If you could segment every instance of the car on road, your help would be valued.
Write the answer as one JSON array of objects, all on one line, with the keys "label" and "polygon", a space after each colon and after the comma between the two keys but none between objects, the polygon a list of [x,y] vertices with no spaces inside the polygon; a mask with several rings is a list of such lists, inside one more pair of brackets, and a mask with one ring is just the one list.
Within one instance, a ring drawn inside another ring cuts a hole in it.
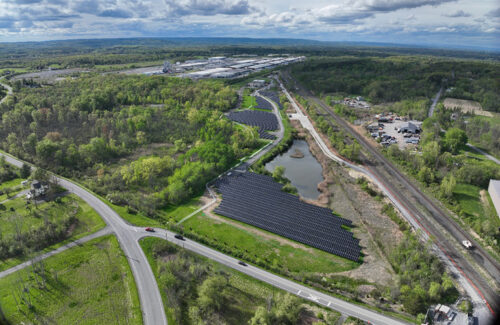
[{"label": "car on road", "polygon": [[238,264],[243,266],[247,266],[247,264],[246,263],[242,261],[238,261]]},{"label": "car on road", "polygon": [[176,237],[174,238],[181,240],[185,240],[183,236],[179,234],[177,234],[173,236]]},{"label": "car on road", "polygon": [[473,247],[472,243],[468,240],[464,240],[463,239],[462,244],[465,248],[470,249]]},{"label": "car on road", "polygon": [[145,231],[150,232],[155,232],[154,228],[150,227],[146,227],[145,230]]}]

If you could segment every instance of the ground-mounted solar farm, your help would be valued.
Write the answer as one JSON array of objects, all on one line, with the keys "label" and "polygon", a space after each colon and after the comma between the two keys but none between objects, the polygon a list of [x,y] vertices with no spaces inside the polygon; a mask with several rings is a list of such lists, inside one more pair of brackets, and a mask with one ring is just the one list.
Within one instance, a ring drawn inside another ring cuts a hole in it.
[{"label": "ground-mounted solar farm", "polygon": [[270,102],[267,101],[267,100],[260,96],[256,96],[257,108],[267,110],[272,110],[273,108]]},{"label": "ground-mounted solar farm", "polygon": [[252,126],[258,127],[259,136],[262,138],[272,140],[276,138],[274,136],[266,132],[276,130],[279,128],[278,121],[276,117],[273,113],[261,111],[251,110],[243,110],[243,111],[230,112],[227,116],[230,120],[240,123]]},{"label": "ground-mounted solar farm", "polygon": [[278,93],[274,91],[260,91],[260,94],[268,98],[274,102],[278,105],[280,109],[282,109],[282,105],[281,105]]},{"label": "ground-mounted solar farm", "polygon": [[334,215],[331,210],[303,202],[297,196],[281,191],[283,185],[274,181],[272,177],[248,172],[234,172],[217,180],[215,185],[222,197],[222,202],[214,211],[219,214],[262,229],[333,254],[355,261],[359,260],[361,250],[358,239],[354,238],[352,233],[341,226],[351,226],[351,221]]}]

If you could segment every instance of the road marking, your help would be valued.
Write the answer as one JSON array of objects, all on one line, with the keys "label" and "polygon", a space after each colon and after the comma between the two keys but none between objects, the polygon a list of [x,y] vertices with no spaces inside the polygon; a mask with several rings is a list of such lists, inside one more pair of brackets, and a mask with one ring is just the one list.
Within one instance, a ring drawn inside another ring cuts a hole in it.
[{"label": "road marking", "polygon": [[300,295],[302,291],[300,289],[297,294],[298,295]]},{"label": "road marking", "polygon": [[309,293],[309,298],[307,298],[315,302],[318,302],[319,298],[310,294]]}]

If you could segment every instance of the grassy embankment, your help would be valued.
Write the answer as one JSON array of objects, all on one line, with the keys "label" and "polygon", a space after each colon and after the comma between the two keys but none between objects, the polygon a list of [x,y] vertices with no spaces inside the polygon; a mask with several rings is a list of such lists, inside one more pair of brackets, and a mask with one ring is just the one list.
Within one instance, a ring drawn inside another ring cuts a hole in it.
[{"label": "grassy embankment", "polygon": [[115,237],[107,236],[92,241],[71,249],[47,259],[41,264],[36,265],[38,272],[33,272],[32,266],[0,279],[0,306],[9,324],[34,323],[74,324],[78,323],[95,324],[142,324],[142,315],[136,286],[127,259],[123,254]]}]

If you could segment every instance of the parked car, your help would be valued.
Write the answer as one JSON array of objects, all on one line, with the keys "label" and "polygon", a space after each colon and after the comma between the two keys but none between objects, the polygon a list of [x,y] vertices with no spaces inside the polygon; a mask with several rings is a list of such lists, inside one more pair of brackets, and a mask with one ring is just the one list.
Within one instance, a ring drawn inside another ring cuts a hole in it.
[{"label": "parked car", "polygon": [[183,236],[179,234],[177,234],[173,236],[176,237],[174,238],[181,240],[185,240]]},{"label": "parked car", "polygon": [[146,227],[145,230],[145,231],[150,232],[155,232],[154,228],[150,227]]}]

